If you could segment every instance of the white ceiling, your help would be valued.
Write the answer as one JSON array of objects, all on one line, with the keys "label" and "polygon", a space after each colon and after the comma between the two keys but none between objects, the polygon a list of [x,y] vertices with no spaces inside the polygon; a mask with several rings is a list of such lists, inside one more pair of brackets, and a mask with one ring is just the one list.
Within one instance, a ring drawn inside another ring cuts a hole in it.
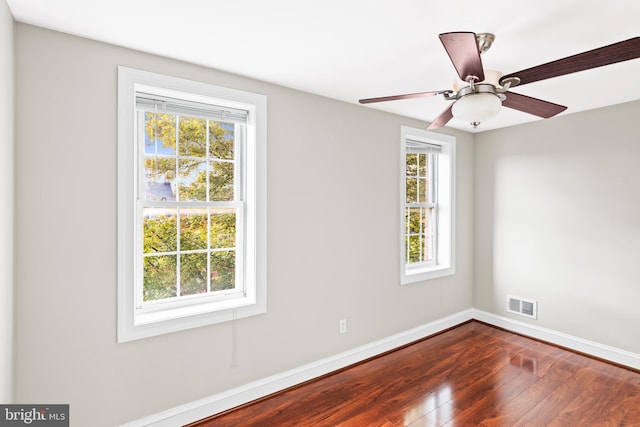
[{"label": "white ceiling", "polygon": [[[214,68],[353,103],[359,99],[416,92],[449,89],[456,73],[438,38],[439,33],[455,31],[490,32],[497,36],[494,45],[482,58],[485,68],[509,73],[637,36],[640,31],[640,0],[609,0],[602,2],[579,0],[491,1],[486,5],[472,0],[310,0],[6,0],[16,20],[22,22]],[[640,99],[640,58],[626,62],[530,84],[513,91],[568,106],[564,114]],[[364,108],[375,108],[431,122],[449,103],[441,97],[372,104]],[[541,119],[505,107],[497,117],[482,124],[478,132]],[[447,126],[473,132],[470,125],[452,119]]]}]

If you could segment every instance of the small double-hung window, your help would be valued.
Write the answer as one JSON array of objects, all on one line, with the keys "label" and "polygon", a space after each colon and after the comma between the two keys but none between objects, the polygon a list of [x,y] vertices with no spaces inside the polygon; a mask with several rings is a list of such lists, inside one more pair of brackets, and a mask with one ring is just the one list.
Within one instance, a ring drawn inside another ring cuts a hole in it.
[{"label": "small double-hung window", "polygon": [[409,283],[454,274],[454,244],[453,237],[454,211],[453,207],[454,193],[455,138],[418,129],[402,126],[401,131],[401,239],[401,259],[402,269],[401,284]]},{"label": "small double-hung window", "polygon": [[264,230],[265,222],[264,189],[265,126],[266,102],[263,96],[120,67],[119,74],[119,324],[119,342],[265,312]]},{"label": "small double-hung window", "polygon": [[418,141],[406,140],[405,187],[406,190],[404,215],[405,219],[405,263],[423,266],[430,266],[435,264],[435,249],[437,245],[437,233],[435,232],[437,223],[437,176],[438,154],[441,150],[439,145]]}]

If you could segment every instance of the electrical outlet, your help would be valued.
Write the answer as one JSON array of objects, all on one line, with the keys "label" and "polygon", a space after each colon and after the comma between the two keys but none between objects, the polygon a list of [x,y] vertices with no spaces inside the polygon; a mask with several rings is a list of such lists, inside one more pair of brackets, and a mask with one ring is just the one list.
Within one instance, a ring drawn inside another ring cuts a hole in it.
[{"label": "electrical outlet", "polygon": [[345,319],[343,319],[339,321],[339,330],[340,334],[343,334],[347,332],[347,320]]}]

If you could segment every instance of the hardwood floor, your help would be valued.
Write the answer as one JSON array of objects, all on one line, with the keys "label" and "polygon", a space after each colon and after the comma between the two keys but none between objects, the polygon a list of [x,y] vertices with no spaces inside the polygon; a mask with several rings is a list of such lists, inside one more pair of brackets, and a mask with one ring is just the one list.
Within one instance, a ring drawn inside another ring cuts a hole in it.
[{"label": "hardwood floor", "polygon": [[194,423],[191,427],[230,426],[448,426],[640,426],[640,373],[616,366],[501,330],[478,322],[472,321],[440,334],[366,362],[219,415]]}]

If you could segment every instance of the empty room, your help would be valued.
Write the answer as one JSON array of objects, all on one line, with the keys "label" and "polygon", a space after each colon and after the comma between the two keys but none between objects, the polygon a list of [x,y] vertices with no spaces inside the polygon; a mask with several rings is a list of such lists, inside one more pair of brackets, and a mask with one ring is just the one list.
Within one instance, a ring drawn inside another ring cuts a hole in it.
[{"label": "empty room", "polygon": [[347,1],[91,0],[0,0],[0,425],[145,426],[604,426],[640,426],[640,83],[640,2],[613,0],[597,6],[575,0],[520,3]]}]

